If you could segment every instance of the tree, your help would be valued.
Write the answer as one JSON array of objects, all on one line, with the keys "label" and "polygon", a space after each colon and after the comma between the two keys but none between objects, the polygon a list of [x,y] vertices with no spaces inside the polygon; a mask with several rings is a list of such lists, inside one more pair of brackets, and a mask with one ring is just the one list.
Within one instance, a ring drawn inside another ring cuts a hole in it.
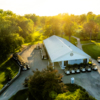
[{"label": "tree", "polygon": [[61,33],[61,26],[58,18],[56,17],[52,17],[51,19],[51,17],[47,19],[44,26],[44,36],[48,37],[54,35],[60,35]]},{"label": "tree", "polygon": [[79,22],[81,24],[85,22],[86,20],[87,22],[87,16],[85,14],[81,14],[83,15],[80,15]]},{"label": "tree", "polygon": [[88,93],[83,91],[79,89],[78,89],[74,92],[67,92],[62,94],[58,94],[58,95],[55,100],[96,100],[96,99],[88,95]]},{"label": "tree", "polygon": [[34,22],[30,19],[25,18],[25,17],[20,16],[18,17],[17,17],[16,21],[18,26],[19,26],[21,31],[17,32],[21,35],[19,36],[22,36],[25,40],[26,38],[29,34],[33,33],[34,29]]},{"label": "tree", "polygon": [[63,26],[63,30],[65,34],[69,36],[69,40],[70,42],[70,38],[74,32],[74,22],[73,24],[69,18]]},{"label": "tree", "polygon": [[92,36],[93,36],[97,38],[99,31],[99,26],[93,21],[89,21],[91,22],[87,22],[83,24],[83,31],[85,36],[87,32],[88,38],[90,35],[90,42],[92,38]]},{"label": "tree", "polygon": [[29,78],[28,89],[29,87],[29,92],[33,98],[33,99],[38,100],[52,100],[56,97],[58,93],[64,93],[62,92],[66,91],[66,86],[62,83],[60,83],[62,76],[62,75],[57,73],[57,70],[55,70],[51,67],[46,67],[48,68],[41,70],[43,71],[39,71],[38,68],[35,72],[34,70],[34,75]]}]

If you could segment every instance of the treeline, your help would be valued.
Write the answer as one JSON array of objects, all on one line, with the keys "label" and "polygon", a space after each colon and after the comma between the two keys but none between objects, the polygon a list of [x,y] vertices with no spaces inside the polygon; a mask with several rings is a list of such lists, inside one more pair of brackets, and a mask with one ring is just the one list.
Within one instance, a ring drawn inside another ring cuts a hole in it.
[{"label": "treeline", "polygon": [[53,35],[53,34],[62,36],[65,35],[69,36],[69,40],[70,42],[70,38],[73,34],[74,35],[81,38],[82,39],[96,39],[94,40],[100,39],[100,15],[96,15],[91,12],[86,13],[88,14],[76,15],[69,15],[66,13],[57,15],[57,16],[50,17],[46,18],[49,20],[45,20],[44,29],[43,29],[44,31],[44,35],[49,36]]},{"label": "treeline", "polygon": [[20,48],[23,43],[28,41],[28,38],[30,41],[31,35],[32,34],[33,34],[35,27],[36,26],[38,21],[37,20],[38,18],[39,17],[34,14],[29,18],[30,17],[26,15],[24,16],[20,16],[15,14],[11,11],[3,11],[1,8],[0,10],[0,56],[1,60],[2,60],[7,57],[8,54],[13,53],[18,49]]},{"label": "treeline", "polygon": [[70,15],[66,13],[60,14],[59,14],[56,16],[38,16],[34,14],[27,14],[23,16],[17,15],[15,14],[11,11],[3,11],[1,8],[0,11],[0,58],[6,58],[8,54],[16,52],[17,48],[18,50],[24,42],[32,42],[35,38],[37,41],[39,37],[34,37],[34,35],[33,34],[38,31],[40,31],[40,35],[44,38],[43,39],[48,37],[54,35],[54,34],[60,36],[69,36],[69,42],[71,36],[74,35],[81,38],[82,39],[96,39],[94,40],[100,39],[100,15],[96,15],[91,12],[86,13],[88,14],[76,15]]}]

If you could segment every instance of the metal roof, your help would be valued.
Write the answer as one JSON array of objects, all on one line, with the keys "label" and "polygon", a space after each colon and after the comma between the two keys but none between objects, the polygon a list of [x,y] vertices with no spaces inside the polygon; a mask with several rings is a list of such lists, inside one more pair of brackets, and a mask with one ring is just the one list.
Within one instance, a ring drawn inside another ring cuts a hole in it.
[{"label": "metal roof", "polygon": [[44,40],[43,41],[47,51],[52,62],[64,61],[68,60],[81,59],[90,58],[90,56],[78,48],[68,41],[65,39],[54,35]]}]

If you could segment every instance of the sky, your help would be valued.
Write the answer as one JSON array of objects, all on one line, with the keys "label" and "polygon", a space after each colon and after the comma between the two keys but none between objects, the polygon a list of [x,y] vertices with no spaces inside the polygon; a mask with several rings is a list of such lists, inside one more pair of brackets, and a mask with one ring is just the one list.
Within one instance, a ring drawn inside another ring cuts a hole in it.
[{"label": "sky", "polygon": [[100,0],[0,0],[0,9],[3,9],[4,11],[9,10],[14,11],[12,12],[17,14],[18,15],[31,14],[35,13],[34,14],[41,16],[51,16],[58,15],[60,13],[64,13],[73,14],[77,15],[86,14],[90,11],[94,12],[93,13],[98,15],[99,13],[100,15]]}]

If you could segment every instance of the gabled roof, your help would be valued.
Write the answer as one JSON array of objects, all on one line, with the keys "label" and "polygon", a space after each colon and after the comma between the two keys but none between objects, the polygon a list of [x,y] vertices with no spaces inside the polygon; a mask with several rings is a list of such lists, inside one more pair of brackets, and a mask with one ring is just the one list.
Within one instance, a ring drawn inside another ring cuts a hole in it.
[{"label": "gabled roof", "polygon": [[54,35],[48,38],[43,41],[48,53],[50,58],[52,62],[64,61],[69,60],[81,59],[90,58],[90,56],[78,48],[68,41],[65,39]]}]

